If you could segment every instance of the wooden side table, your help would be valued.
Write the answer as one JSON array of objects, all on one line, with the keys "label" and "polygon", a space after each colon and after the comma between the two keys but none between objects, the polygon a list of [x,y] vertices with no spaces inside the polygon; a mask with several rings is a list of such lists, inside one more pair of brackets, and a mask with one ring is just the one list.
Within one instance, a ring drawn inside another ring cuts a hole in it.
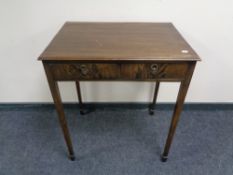
[{"label": "wooden side table", "polygon": [[58,115],[59,120],[69,152],[69,156],[72,161],[75,157],[69,132],[58,87],[57,81],[75,81],[76,83],[81,115],[83,112],[83,108],[79,82],[84,81],[148,81],[156,83],[153,101],[149,108],[152,115],[157,96],[160,82],[165,81],[180,82],[180,87],[167,139],[163,153],[161,157],[161,161],[166,161],[168,156],[169,151],[185,98],[195,67],[196,63],[200,58],[179,33],[171,23],[103,23],[81,22],[66,22],[48,46],[40,56],[38,60],[42,60],[47,77],[54,102]]}]

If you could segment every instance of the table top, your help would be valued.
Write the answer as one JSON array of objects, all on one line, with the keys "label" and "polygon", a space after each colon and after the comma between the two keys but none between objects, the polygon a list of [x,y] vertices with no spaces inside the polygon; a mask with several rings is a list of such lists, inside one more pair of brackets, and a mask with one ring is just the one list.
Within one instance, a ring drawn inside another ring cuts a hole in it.
[{"label": "table top", "polygon": [[40,56],[39,60],[67,61],[71,60],[90,61],[104,61],[109,60],[130,61],[134,60],[139,61],[166,61],[164,60],[173,61],[200,61],[199,57],[191,47],[178,32],[172,23],[132,23],[92,22],[66,22],[47,47]]}]

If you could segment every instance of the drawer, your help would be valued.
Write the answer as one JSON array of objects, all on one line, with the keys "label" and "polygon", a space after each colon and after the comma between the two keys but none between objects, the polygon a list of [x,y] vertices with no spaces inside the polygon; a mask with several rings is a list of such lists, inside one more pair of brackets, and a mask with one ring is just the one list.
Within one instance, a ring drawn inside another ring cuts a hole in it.
[{"label": "drawer", "polygon": [[125,79],[132,80],[152,80],[156,79],[167,80],[179,80],[184,79],[185,76],[188,70],[188,63],[148,63],[144,64],[122,64],[121,67],[121,77]]},{"label": "drawer", "polygon": [[98,80],[96,79],[103,80],[110,80],[119,79],[120,77],[120,65],[118,64],[102,64],[82,63],[75,63],[71,64],[50,64],[50,69],[55,80],[72,80],[76,79],[81,80]]},{"label": "drawer", "polygon": [[55,64],[49,64],[50,69],[55,80],[76,80],[74,79],[80,80],[153,80],[157,79],[164,80],[180,80],[184,78],[188,70],[188,63],[131,63],[114,63],[110,64],[100,63],[74,63],[70,64],[64,63],[66,64],[53,63]]}]

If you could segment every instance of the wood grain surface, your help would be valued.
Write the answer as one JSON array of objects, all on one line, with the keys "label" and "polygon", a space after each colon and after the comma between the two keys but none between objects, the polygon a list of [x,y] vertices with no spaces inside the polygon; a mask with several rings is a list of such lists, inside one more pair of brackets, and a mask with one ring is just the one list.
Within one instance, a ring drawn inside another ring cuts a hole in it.
[{"label": "wood grain surface", "polygon": [[104,23],[96,22],[98,23],[80,22],[66,22],[48,46],[40,56],[38,60],[105,60],[109,61],[114,60],[126,61],[124,60],[142,60],[147,61],[157,60],[164,61],[162,60],[180,61],[178,60],[187,61],[196,61],[201,59],[199,57],[195,52],[183,38],[171,23]]}]

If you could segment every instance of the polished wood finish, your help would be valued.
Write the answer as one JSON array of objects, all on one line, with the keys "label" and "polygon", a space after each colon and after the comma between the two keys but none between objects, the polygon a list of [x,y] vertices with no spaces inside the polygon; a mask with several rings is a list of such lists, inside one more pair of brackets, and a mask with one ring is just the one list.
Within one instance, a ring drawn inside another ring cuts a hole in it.
[{"label": "polished wood finish", "polygon": [[83,106],[80,87],[80,81],[148,81],[156,83],[152,104],[150,106],[150,112],[152,115],[157,98],[160,82],[169,81],[181,82],[180,88],[171,123],[169,132],[162,157],[162,161],[166,161],[185,98],[196,63],[200,59],[196,53],[182,37],[171,23],[89,23],[67,22],[64,25],[39,58],[43,63],[56,109],[58,113],[59,120],[68,149],[70,158],[74,160],[74,152],[72,146],[71,140],[67,125],[59,91],[57,81],[75,81],[76,83],[78,97],[80,105],[80,113],[83,114]]},{"label": "polished wood finish", "polygon": [[58,84],[57,82],[53,80],[53,78],[51,74],[51,72],[48,65],[44,64],[44,67],[48,81],[50,89],[58,115],[59,122],[62,129],[65,140],[68,148],[69,154],[70,159],[73,160],[75,159],[75,157],[72,144],[71,138],[69,132],[69,131],[65,117],[65,115],[63,107],[59,90]]},{"label": "polished wood finish", "polygon": [[194,64],[190,64],[190,68],[186,75],[186,78],[182,81],[181,81],[179,90],[176,103],[175,106],[169,131],[167,139],[164,150],[163,155],[162,153],[161,159],[162,161],[166,161],[167,160],[169,151],[177,125],[182,109],[184,103],[185,97],[187,93],[188,89],[193,73],[195,66],[196,63],[192,63]]},{"label": "polished wood finish", "polygon": [[113,80],[111,81],[120,80],[125,80],[129,81],[131,80],[154,81],[155,79],[167,81],[172,81],[182,80],[185,76],[188,69],[189,62],[172,62],[168,63],[164,62],[140,63],[126,63],[122,62],[109,64],[100,62],[101,63],[70,63],[66,61],[62,63],[48,63],[49,66],[55,80],[64,81],[76,79],[84,81],[88,81],[92,80],[93,81],[102,79],[103,80]]},{"label": "polished wood finish", "polygon": [[40,55],[40,59],[45,60],[82,60],[99,61],[120,60],[124,61],[128,60],[165,61],[163,60],[178,61],[182,60],[187,61],[193,61],[200,60],[198,56],[171,23],[108,23],[67,22],[64,25],[42,54]]}]

